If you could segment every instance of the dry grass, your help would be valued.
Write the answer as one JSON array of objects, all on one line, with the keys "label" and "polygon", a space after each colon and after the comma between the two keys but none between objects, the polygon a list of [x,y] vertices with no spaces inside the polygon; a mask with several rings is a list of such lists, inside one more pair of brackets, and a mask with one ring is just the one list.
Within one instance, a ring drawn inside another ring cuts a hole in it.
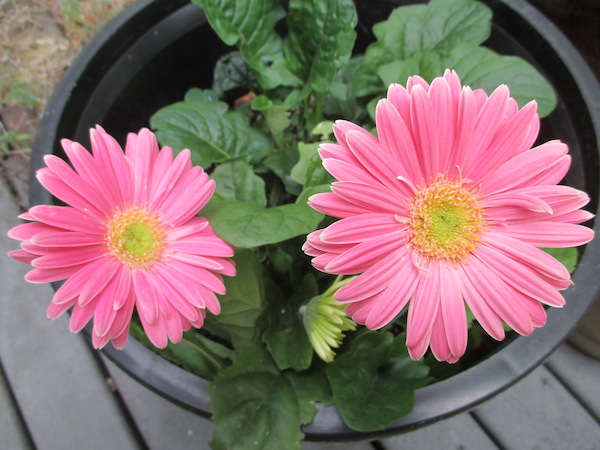
[{"label": "dry grass", "polygon": [[0,0],[0,65],[3,69],[0,73],[0,116],[5,129],[0,145],[4,151],[26,151],[45,105],[58,81],[74,57],[95,32],[132,0],[89,0],[81,2],[77,0]]}]

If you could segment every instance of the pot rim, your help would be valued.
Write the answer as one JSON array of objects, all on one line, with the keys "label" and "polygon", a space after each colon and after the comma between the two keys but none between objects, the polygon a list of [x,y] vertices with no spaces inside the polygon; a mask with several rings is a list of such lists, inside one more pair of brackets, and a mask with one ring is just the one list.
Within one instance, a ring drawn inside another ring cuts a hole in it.
[{"label": "pot rim", "polygon": [[[527,337],[516,338],[486,360],[450,378],[417,390],[414,411],[381,431],[360,432],[349,429],[343,422],[335,406],[316,405],[318,410],[312,423],[302,428],[306,440],[336,440],[365,439],[408,431],[469,409],[497,394],[518,381],[540,364],[563,340],[599,294],[596,268],[600,266],[600,240],[596,239],[587,245],[573,277],[574,285],[563,293],[567,302],[563,309],[549,308],[547,325]],[[48,148],[48,142],[56,143],[59,123],[68,107],[69,100],[84,71],[112,37],[122,32],[123,28],[137,16],[143,15],[157,23],[161,20],[155,11],[157,0],[137,0],[104,27],[90,42],[65,74],[48,104],[33,144],[30,179],[30,205],[52,203],[51,195],[41,187],[33,175],[43,164],[43,157]],[[206,417],[211,417],[207,381],[178,367],[152,352],[138,341],[130,337],[124,350],[117,350],[109,344],[102,351],[132,377],[157,393],[187,409]],[[524,0],[483,0],[488,6],[504,8],[519,16],[554,50],[580,92],[594,128],[596,146],[594,156],[598,159],[597,144],[600,140],[600,103],[594,100],[600,98],[600,86],[594,74],[578,52],[556,26]],[[171,11],[177,10],[188,2],[182,0],[171,0]],[[85,329],[89,336],[91,328],[89,323]],[[599,224],[594,223],[594,231]],[[595,209],[599,206],[596,200]]]}]

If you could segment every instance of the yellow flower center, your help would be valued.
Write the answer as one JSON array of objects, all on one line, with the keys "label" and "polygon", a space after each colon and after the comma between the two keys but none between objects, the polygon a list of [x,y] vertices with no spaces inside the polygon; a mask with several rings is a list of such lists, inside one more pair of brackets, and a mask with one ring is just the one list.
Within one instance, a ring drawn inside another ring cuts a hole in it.
[{"label": "yellow flower center", "polygon": [[137,206],[123,211],[117,211],[107,225],[106,243],[111,255],[119,258],[121,262],[132,268],[141,268],[146,267],[160,259],[162,250],[165,244],[165,230],[157,215],[152,215]]},{"label": "yellow flower center", "polygon": [[439,174],[430,185],[417,190],[415,196],[411,201],[409,206],[408,241],[411,248],[425,261],[447,261],[451,263],[457,263],[465,260],[472,251],[476,249],[480,241],[481,232],[486,228],[486,222],[483,216],[483,209],[479,201],[479,195],[463,180],[455,181],[449,180],[443,175]]}]

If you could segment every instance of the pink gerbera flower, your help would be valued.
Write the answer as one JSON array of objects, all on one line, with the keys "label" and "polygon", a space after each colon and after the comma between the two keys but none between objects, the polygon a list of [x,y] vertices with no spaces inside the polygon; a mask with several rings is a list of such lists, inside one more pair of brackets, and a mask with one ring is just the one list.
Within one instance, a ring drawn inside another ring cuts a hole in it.
[{"label": "pink gerbera flower", "polygon": [[101,128],[90,130],[93,155],[78,143],[63,139],[62,145],[73,167],[54,155],[45,156],[46,167],[39,170],[37,176],[42,185],[56,197],[70,206],[34,206],[20,217],[30,222],[15,227],[9,231],[9,236],[22,241],[22,249],[9,253],[14,259],[35,266],[25,277],[29,282],[40,283],[67,280],[56,292],[48,311],[48,317],[55,319],[73,306],[70,322],[71,331],[78,332],[94,317],[92,340],[95,348],[103,348],[110,340],[117,349],[125,346],[134,305],[149,339],[158,347],[164,348],[169,340],[179,342],[183,331],[203,325],[206,309],[215,314],[221,311],[215,293],[226,293],[221,275],[235,276],[235,267],[230,258],[235,250],[213,232],[207,220],[195,216],[213,194],[214,184],[200,167],[192,167],[189,150],[184,150],[175,157],[169,147],[159,149],[155,136],[147,129],[128,135],[125,153],[116,141]]},{"label": "pink gerbera flower", "polygon": [[540,127],[535,101],[519,109],[506,86],[500,86],[491,95],[463,86],[454,71],[446,71],[443,78],[436,78],[430,85],[418,76],[409,79],[406,87],[391,85],[387,97],[376,105],[377,137],[350,122],[338,121],[333,129],[339,144],[322,144],[320,151],[324,166],[338,181],[332,184],[332,192],[314,195],[309,202],[314,209],[342,220],[310,234],[304,247],[317,269],[334,274],[362,274],[337,291],[334,298],[349,305],[347,311],[357,322],[375,330],[389,323],[408,305],[407,345],[412,358],[419,359],[430,346],[436,359],[456,362],[465,352],[467,341],[466,303],[482,327],[495,339],[504,339],[503,322],[524,336],[547,321],[543,304],[560,307],[565,301],[558,291],[569,287],[571,277],[562,264],[537,247],[564,247],[581,245],[593,239],[593,230],[579,225],[593,216],[580,208],[589,201],[586,193],[558,184],[571,165],[567,145],[555,140],[532,148]]}]

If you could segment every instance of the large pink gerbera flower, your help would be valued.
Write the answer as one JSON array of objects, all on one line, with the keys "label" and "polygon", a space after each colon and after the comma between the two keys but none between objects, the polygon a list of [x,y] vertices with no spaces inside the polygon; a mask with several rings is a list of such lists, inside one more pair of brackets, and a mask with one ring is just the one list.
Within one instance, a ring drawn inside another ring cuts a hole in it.
[{"label": "large pink gerbera flower", "polygon": [[175,157],[169,147],[159,149],[155,136],[147,129],[128,135],[125,153],[116,141],[98,126],[91,134],[93,155],[77,143],[63,139],[62,145],[73,167],[54,155],[45,156],[47,167],[39,170],[37,176],[42,185],[56,197],[71,206],[34,206],[20,217],[31,222],[14,227],[8,235],[22,241],[22,249],[9,253],[14,259],[35,266],[25,277],[29,282],[40,283],[68,279],[56,292],[48,311],[49,318],[56,318],[73,306],[69,328],[77,333],[94,317],[92,340],[97,349],[111,341],[117,349],[125,346],[134,305],[149,339],[158,347],[165,348],[168,340],[180,342],[183,331],[203,325],[206,309],[215,314],[221,311],[215,293],[225,293],[221,274],[235,276],[235,267],[230,258],[235,250],[213,232],[207,220],[195,216],[213,194],[214,184],[200,167],[192,167],[189,150],[184,150]]},{"label": "large pink gerbera flower", "polygon": [[342,220],[309,235],[304,249],[317,269],[334,274],[362,274],[336,292],[335,299],[348,304],[347,312],[358,322],[374,330],[388,324],[408,304],[407,344],[411,357],[418,360],[430,346],[436,359],[456,362],[465,352],[467,341],[466,303],[482,327],[495,339],[504,339],[503,321],[524,336],[547,321],[543,304],[560,307],[565,301],[558,291],[570,285],[570,276],[562,264],[537,247],[562,247],[582,245],[592,239],[594,231],[579,224],[593,216],[580,208],[589,201],[586,193],[558,184],[571,165],[567,145],[555,140],[532,148],[540,127],[535,101],[519,109],[506,86],[501,86],[488,97],[484,91],[463,87],[455,72],[447,70],[443,78],[436,78],[430,85],[417,76],[409,78],[406,88],[394,84],[376,107],[377,137],[350,122],[338,121],[333,129],[339,144],[322,144],[320,151],[324,166],[337,180],[329,192],[310,197],[311,207]]}]

